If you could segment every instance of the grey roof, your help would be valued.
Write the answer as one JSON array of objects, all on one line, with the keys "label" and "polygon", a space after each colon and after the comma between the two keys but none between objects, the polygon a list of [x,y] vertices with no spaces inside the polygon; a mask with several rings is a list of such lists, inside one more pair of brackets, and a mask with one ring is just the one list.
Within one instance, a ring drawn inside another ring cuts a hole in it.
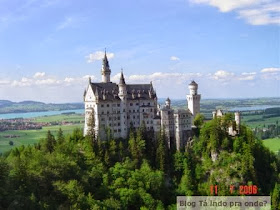
[{"label": "grey roof", "polygon": [[198,85],[193,79],[192,82],[188,85],[193,85],[197,86]]},{"label": "grey roof", "polygon": [[125,84],[125,80],[123,75],[123,71],[121,71],[121,75],[120,79],[119,84]]},{"label": "grey roof", "polygon": [[182,114],[183,113],[192,114],[189,109],[178,109],[173,112],[176,114]]},{"label": "grey roof", "polygon": [[[128,84],[126,85],[127,91],[127,99],[130,100],[139,100],[139,99],[143,100],[147,99],[152,99],[156,98],[156,94],[153,90],[152,84]],[[120,100],[119,95],[118,97],[119,89],[118,84],[110,82],[108,83],[90,83],[91,86],[95,95],[98,95],[99,99],[100,100],[104,100],[103,95],[105,96],[105,101],[110,100]],[[150,98],[150,94],[149,92],[153,93],[151,95],[152,97]]]}]

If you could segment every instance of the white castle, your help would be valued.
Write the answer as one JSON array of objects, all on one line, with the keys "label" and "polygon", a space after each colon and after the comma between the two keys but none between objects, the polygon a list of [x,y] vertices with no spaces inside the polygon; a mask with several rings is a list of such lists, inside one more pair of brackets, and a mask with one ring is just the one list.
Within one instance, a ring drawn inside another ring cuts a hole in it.
[{"label": "white castle", "polygon": [[187,96],[188,105],[188,109],[184,110],[185,109],[174,110],[171,106],[171,101],[168,97],[162,109],[158,104],[156,92],[153,87],[152,82],[148,84],[126,84],[123,72],[121,74],[119,83],[114,83],[110,81],[110,77],[111,71],[107,57],[105,52],[103,60],[101,72],[102,76],[102,82],[98,83],[92,83],[90,78],[89,83],[84,93],[85,115],[84,136],[91,132],[102,139],[106,136],[106,130],[109,129],[115,138],[127,138],[130,127],[138,128],[144,123],[148,131],[159,132],[161,129],[165,131],[169,147],[175,146],[178,151],[185,146],[192,132],[193,119],[200,110],[200,103],[201,95],[197,93],[198,85],[193,80],[189,85],[190,92]]}]

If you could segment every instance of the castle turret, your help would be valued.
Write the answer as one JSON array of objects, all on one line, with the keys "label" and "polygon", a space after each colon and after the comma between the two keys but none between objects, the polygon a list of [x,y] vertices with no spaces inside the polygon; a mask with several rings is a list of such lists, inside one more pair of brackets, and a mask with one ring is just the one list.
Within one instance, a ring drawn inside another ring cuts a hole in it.
[{"label": "castle turret", "polygon": [[168,98],[170,97],[168,97],[165,102],[165,107],[170,109],[171,105],[171,100]]},{"label": "castle turret", "polygon": [[126,85],[123,73],[123,71],[121,71],[121,75],[120,80],[118,85],[119,89],[119,93],[118,95],[121,100],[120,107],[121,107],[120,111],[121,115],[120,117],[121,121],[121,136],[122,138],[126,138],[127,136],[127,131],[128,127],[127,122],[127,85]]},{"label": "castle turret", "polygon": [[111,72],[109,64],[106,53],[106,49],[105,52],[103,60],[101,72],[102,76],[102,82],[105,83],[109,83],[110,81],[110,76]]},{"label": "castle turret", "polygon": [[241,123],[240,112],[235,112],[235,119],[236,125],[236,129],[239,134],[240,131],[240,125]]},{"label": "castle turret", "polygon": [[118,94],[120,98],[122,101],[125,100],[126,100],[127,92],[126,84],[125,81],[123,73],[123,71],[121,71],[121,75],[119,83],[118,87],[119,85],[119,94]]},{"label": "castle turret", "polygon": [[187,96],[188,108],[192,114],[193,116],[194,119],[196,115],[196,114],[200,112],[200,102],[201,96],[202,95],[198,94],[198,84],[194,81],[192,81],[189,85],[190,94],[188,95]]}]

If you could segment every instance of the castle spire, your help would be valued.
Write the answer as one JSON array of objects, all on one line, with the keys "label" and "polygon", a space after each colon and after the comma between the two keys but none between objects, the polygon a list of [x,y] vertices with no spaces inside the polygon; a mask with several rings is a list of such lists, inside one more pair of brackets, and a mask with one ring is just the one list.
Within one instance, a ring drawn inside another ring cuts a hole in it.
[{"label": "castle spire", "polygon": [[124,85],[125,83],[125,81],[123,73],[123,69],[121,69],[121,73],[120,80],[119,84],[120,84]]},{"label": "castle spire", "polygon": [[111,70],[109,64],[109,63],[106,52],[106,47],[105,49],[104,56],[102,64],[101,75],[102,73],[102,81],[103,83],[107,83],[110,82],[110,78]]}]

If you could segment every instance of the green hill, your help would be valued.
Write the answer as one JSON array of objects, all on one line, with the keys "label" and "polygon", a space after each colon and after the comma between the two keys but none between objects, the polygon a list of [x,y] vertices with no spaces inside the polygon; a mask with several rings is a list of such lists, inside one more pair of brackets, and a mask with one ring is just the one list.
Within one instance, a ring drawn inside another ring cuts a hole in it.
[{"label": "green hill", "polygon": [[30,101],[14,102],[6,100],[0,100],[0,114],[11,113],[22,113],[29,112],[48,111],[55,111],[64,110],[79,109],[83,109],[84,107],[85,106],[81,103],[68,103],[62,104],[46,103],[34,101]]}]

